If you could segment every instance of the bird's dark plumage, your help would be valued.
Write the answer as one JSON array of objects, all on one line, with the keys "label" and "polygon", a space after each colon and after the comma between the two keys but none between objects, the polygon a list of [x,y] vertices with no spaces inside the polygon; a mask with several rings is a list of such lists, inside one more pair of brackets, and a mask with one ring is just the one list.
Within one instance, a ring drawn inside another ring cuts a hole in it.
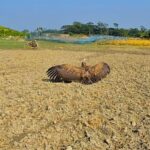
[{"label": "bird's dark plumage", "polygon": [[91,80],[93,83],[96,82],[100,81],[102,78],[106,77],[106,75],[110,73],[110,68],[108,64],[104,63],[99,63],[101,64],[97,64],[94,66],[90,67],[89,71],[91,75]]},{"label": "bird's dark plumage", "polygon": [[33,41],[28,42],[28,46],[30,46],[32,48],[38,48],[38,44],[37,44],[36,40],[31,40]]},{"label": "bird's dark plumage", "polygon": [[104,63],[97,64],[93,66],[87,66],[86,63],[82,63],[81,66],[82,67],[78,67],[66,64],[61,65],[57,65],[52,67],[47,70],[47,74],[50,80],[50,81],[55,82],[68,82],[76,81],[80,82],[84,84],[91,84],[99,81],[103,78],[106,77],[107,73],[108,75],[110,71],[110,68],[108,64]]}]

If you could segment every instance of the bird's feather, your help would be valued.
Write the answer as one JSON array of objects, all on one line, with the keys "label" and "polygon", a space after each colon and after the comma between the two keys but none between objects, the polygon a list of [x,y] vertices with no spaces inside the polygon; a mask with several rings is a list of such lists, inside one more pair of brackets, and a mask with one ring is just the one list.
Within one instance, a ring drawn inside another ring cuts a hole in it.
[{"label": "bird's feather", "polygon": [[106,77],[106,75],[110,73],[110,68],[108,64],[104,63],[100,63],[98,64],[97,64],[93,66],[89,69],[90,75],[91,73],[91,78],[92,82],[97,82],[101,80],[102,78]]},{"label": "bird's feather", "polygon": [[64,65],[60,65],[54,66],[48,69],[47,74],[51,81],[56,82],[67,81],[65,82],[70,81],[77,81],[81,80],[82,75],[84,71],[84,69],[83,68],[70,65],[66,64],[62,64]]}]

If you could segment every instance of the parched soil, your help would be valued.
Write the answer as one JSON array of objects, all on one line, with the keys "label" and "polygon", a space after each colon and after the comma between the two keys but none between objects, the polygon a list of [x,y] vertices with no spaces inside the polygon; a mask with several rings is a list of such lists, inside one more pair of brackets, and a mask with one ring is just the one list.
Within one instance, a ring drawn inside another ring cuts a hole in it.
[{"label": "parched soil", "polygon": [[[122,53],[116,52],[110,53],[110,50],[103,53],[93,52],[75,52],[60,50],[56,51],[52,50],[4,50],[0,52],[0,149],[3,150],[120,150],[146,150],[150,149],[150,54],[134,53]],[[72,83],[68,84],[62,83],[49,83],[46,75],[46,71],[51,65],[66,63],[77,65],[79,65],[85,57],[90,66],[102,61],[106,62],[110,65],[111,71],[109,75],[104,79],[102,81],[92,85],[85,85],[78,83]]]}]

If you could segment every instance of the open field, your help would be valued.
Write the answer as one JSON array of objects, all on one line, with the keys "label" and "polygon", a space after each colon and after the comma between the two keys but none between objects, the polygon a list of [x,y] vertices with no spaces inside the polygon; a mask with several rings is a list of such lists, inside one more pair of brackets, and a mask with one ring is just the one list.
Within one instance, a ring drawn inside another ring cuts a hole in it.
[{"label": "open field", "polygon": [[[9,45],[0,47],[0,134],[0,150],[7,150],[80,150],[118,150],[120,149],[125,150],[132,149],[146,150],[150,149],[150,74],[150,47],[114,46],[91,44],[84,45],[62,44],[39,42],[40,49],[31,50],[26,47],[18,48],[14,48]],[[83,85],[79,83],[73,83],[69,84],[61,83],[51,83],[47,81],[46,71],[49,67],[55,64],[70,63],[78,66],[85,57],[88,63],[92,65],[102,61],[106,62],[110,65],[111,73],[102,81],[92,85]],[[26,42],[21,42],[22,46]]]}]

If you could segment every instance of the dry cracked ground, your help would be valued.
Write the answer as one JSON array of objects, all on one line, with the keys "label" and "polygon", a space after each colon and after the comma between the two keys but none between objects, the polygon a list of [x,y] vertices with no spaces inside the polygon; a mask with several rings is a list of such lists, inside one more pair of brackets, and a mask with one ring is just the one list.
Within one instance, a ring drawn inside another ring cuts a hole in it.
[{"label": "dry cracked ground", "polygon": [[[131,150],[146,150],[150,149],[150,49],[140,53],[134,52],[130,53],[117,51],[112,53],[110,48],[107,52],[81,52],[57,50],[1,50],[0,53],[0,149],[3,150]],[[107,62],[111,68],[111,73],[104,79],[102,81],[92,85],[83,85],[79,83],[73,83],[69,84],[61,83],[51,83],[47,81],[46,71],[49,67],[55,64],[70,63],[68,64],[80,65],[83,58],[86,58],[88,63],[92,65],[102,61]]]}]

